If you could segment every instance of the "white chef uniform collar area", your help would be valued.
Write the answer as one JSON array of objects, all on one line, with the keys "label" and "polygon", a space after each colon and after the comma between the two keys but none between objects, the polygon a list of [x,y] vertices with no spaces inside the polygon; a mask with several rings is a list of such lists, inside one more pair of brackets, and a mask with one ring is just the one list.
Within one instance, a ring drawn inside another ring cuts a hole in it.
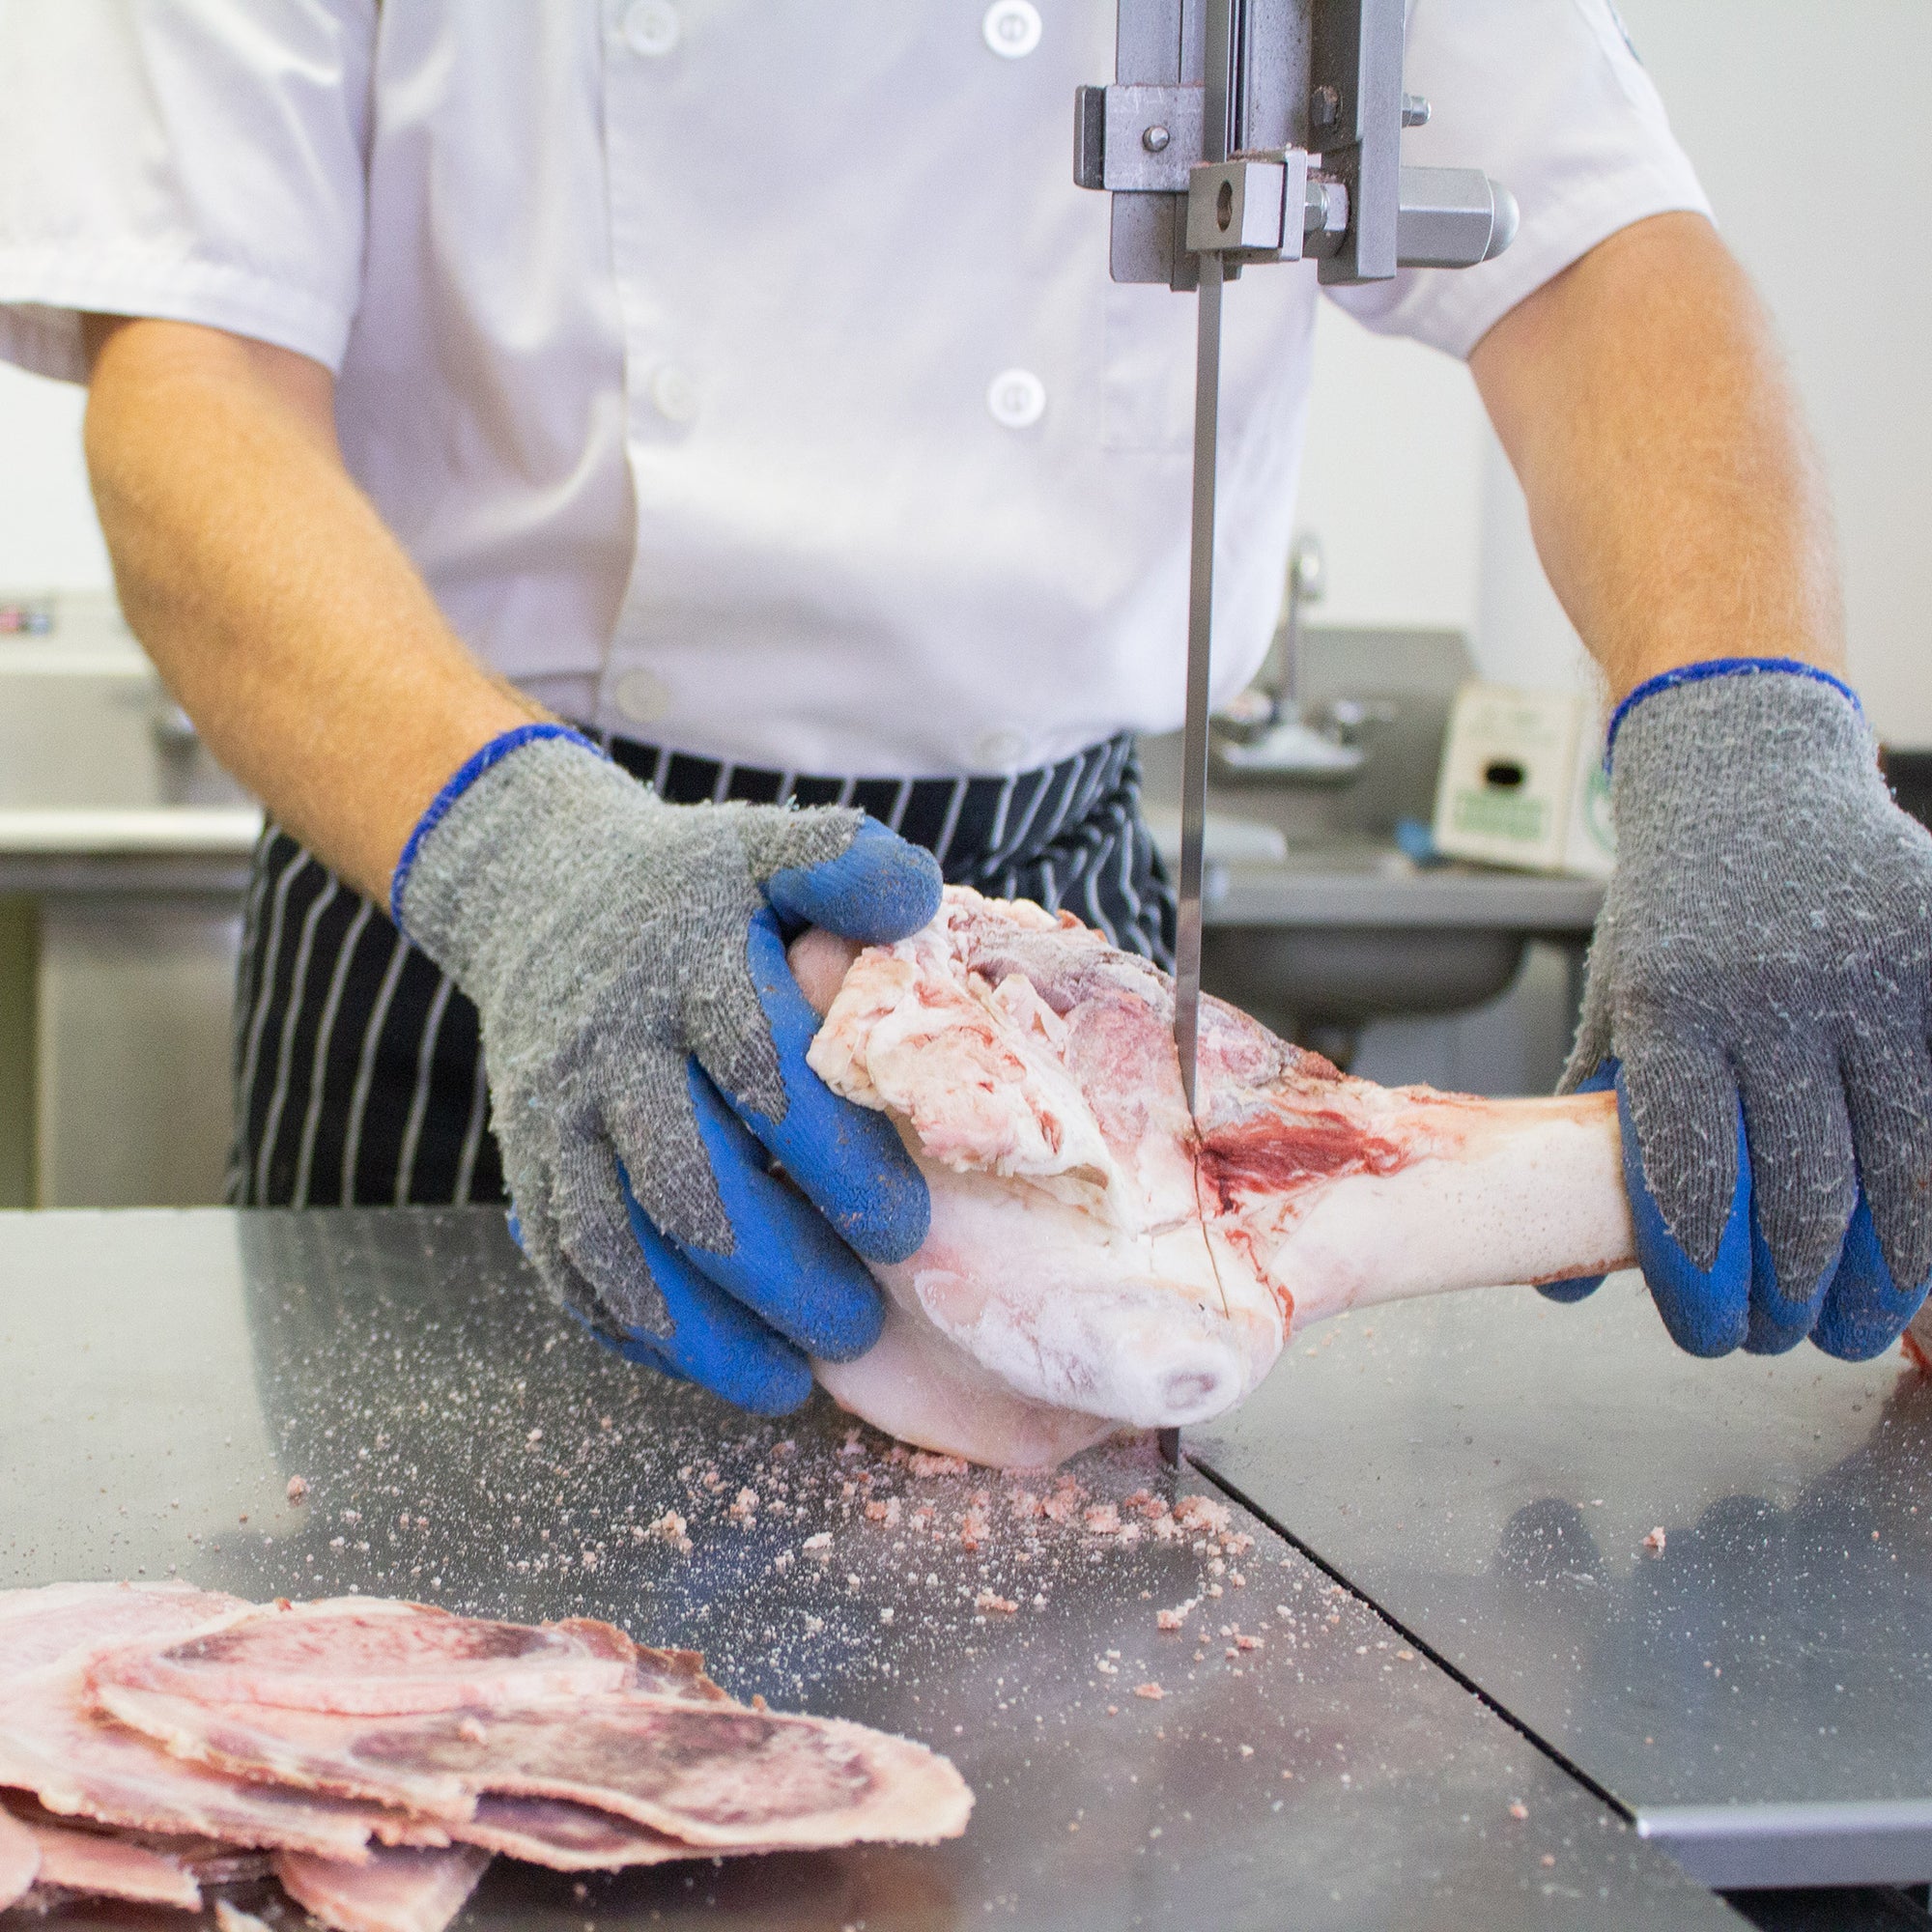
[{"label": "white chef uniform collar area", "polygon": [[[1114,8],[1095,0],[855,0],[835,10],[727,0],[296,0],[267,12],[250,0],[69,0],[0,9],[0,355],[60,377],[82,375],[77,312],[91,309],[198,321],[298,350],[336,370],[344,454],[480,658],[574,718],[705,754],[790,770],[914,775],[1038,765],[1123,729],[1175,726],[1183,690],[1193,303],[1162,290],[1107,279],[1108,201],[1071,184],[1072,90],[1113,72]],[[1406,83],[1435,105],[1408,158],[1483,167],[1519,197],[1523,228],[1507,256],[1463,272],[1414,271],[1345,298],[1362,320],[1463,355],[1509,306],[1611,231],[1654,213],[1705,203],[1605,0],[1416,0]],[[1226,304],[1216,689],[1225,696],[1251,676],[1270,636],[1294,502],[1316,291],[1312,266],[1246,276]]]}]

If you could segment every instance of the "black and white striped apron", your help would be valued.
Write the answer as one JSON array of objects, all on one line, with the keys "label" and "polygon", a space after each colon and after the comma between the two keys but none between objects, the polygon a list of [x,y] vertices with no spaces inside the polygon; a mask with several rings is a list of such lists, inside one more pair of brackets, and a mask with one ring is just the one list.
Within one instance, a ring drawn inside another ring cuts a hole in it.
[{"label": "black and white striped apron", "polygon": [[[237,1128],[226,1199],[244,1206],[427,1205],[496,1202],[505,1199],[499,1157],[488,1125],[488,1096],[476,1009],[391,923],[382,908],[347,886],[288,835],[270,824],[255,852],[238,977],[233,1049]],[[1172,963],[1174,898],[1139,810],[1140,763],[1126,734],[1054,765],[1007,778],[884,780],[810,777],[704,759],[597,733],[616,762],[676,804],[729,800],[855,805],[938,857],[948,881],[1071,911],[1127,950]]]}]

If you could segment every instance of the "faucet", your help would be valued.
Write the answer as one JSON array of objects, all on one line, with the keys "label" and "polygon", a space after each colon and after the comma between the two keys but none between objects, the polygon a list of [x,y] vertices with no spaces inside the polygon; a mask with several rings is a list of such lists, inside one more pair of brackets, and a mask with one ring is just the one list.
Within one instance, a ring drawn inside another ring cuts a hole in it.
[{"label": "faucet", "polygon": [[1326,586],[1325,555],[1318,535],[1305,531],[1293,542],[1289,560],[1282,618],[1276,634],[1277,669],[1271,687],[1255,687],[1240,695],[1220,717],[1213,749],[1216,771],[1228,780],[1319,786],[1345,785],[1359,775],[1367,754],[1358,741],[1361,726],[1372,715],[1367,707],[1337,703],[1319,725],[1304,717],[1301,664],[1305,610],[1322,600]]},{"label": "faucet", "polygon": [[1278,633],[1278,671],[1272,692],[1271,724],[1300,717],[1302,708],[1301,657],[1304,610],[1322,601],[1326,588],[1325,554],[1319,536],[1310,530],[1295,538],[1289,557],[1283,615]]}]

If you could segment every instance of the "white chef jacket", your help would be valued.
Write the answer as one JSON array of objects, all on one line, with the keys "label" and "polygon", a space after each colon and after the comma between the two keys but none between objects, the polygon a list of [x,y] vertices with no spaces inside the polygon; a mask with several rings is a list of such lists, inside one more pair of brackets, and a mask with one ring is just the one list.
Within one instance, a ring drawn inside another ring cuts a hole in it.
[{"label": "white chef jacket", "polygon": [[[1108,199],[1070,181],[1073,88],[1112,77],[1114,0],[0,0],[0,355],[53,376],[81,379],[80,311],[187,319],[297,350],[333,370],[344,456],[477,656],[568,716],[700,753],[797,771],[911,776],[1039,765],[1125,728],[1170,729],[1182,713],[1194,303],[1166,290],[1108,280]],[[1418,271],[1338,297],[1363,321],[1463,355],[1508,308],[1612,231],[1653,213],[1706,204],[1607,0],[1413,0],[1406,84],[1435,103],[1408,159],[1482,166],[1518,195],[1522,230],[1506,256],[1467,271]],[[1215,689],[1225,697],[1254,674],[1275,620],[1304,425],[1316,270],[1305,264],[1250,270],[1226,300]]]}]

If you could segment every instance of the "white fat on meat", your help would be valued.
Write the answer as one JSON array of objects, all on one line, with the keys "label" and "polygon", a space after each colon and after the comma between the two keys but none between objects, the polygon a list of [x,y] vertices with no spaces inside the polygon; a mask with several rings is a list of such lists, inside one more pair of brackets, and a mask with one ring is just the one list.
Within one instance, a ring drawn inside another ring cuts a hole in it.
[{"label": "white fat on meat", "polygon": [[442,1932],[470,1895],[490,1862],[491,1853],[468,1845],[439,1850],[383,1849],[359,1866],[291,1852],[275,1854],[274,1874],[293,1900],[336,1932]]},{"label": "white fat on meat", "polygon": [[1349,1308],[1454,1289],[1563,1278],[1627,1264],[1632,1243],[1612,1096],[1496,1101],[1354,1080],[1218,1000],[1203,1001],[1196,1122],[1186,1109],[1174,1044],[1172,980],[1071,917],[951,887],[934,923],[903,942],[860,951],[818,931],[794,943],[792,969],[824,1020],[807,1059],[835,1093],[889,1115],[930,1185],[933,1220],[923,1247],[906,1263],[874,1267],[891,1302],[882,1342],[855,1363],[814,1363],[819,1379],[846,1409],[902,1438],[998,1466],[1048,1465],[1119,1429],[1193,1425],[1232,1409],[1262,1380],[1292,1332]]},{"label": "white fat on meat", "polygon": [[33,1889],[40,1864],[40,1848],[33,1833],[5,1810],[0,1808],[0,1913],[26,1895]]}]

